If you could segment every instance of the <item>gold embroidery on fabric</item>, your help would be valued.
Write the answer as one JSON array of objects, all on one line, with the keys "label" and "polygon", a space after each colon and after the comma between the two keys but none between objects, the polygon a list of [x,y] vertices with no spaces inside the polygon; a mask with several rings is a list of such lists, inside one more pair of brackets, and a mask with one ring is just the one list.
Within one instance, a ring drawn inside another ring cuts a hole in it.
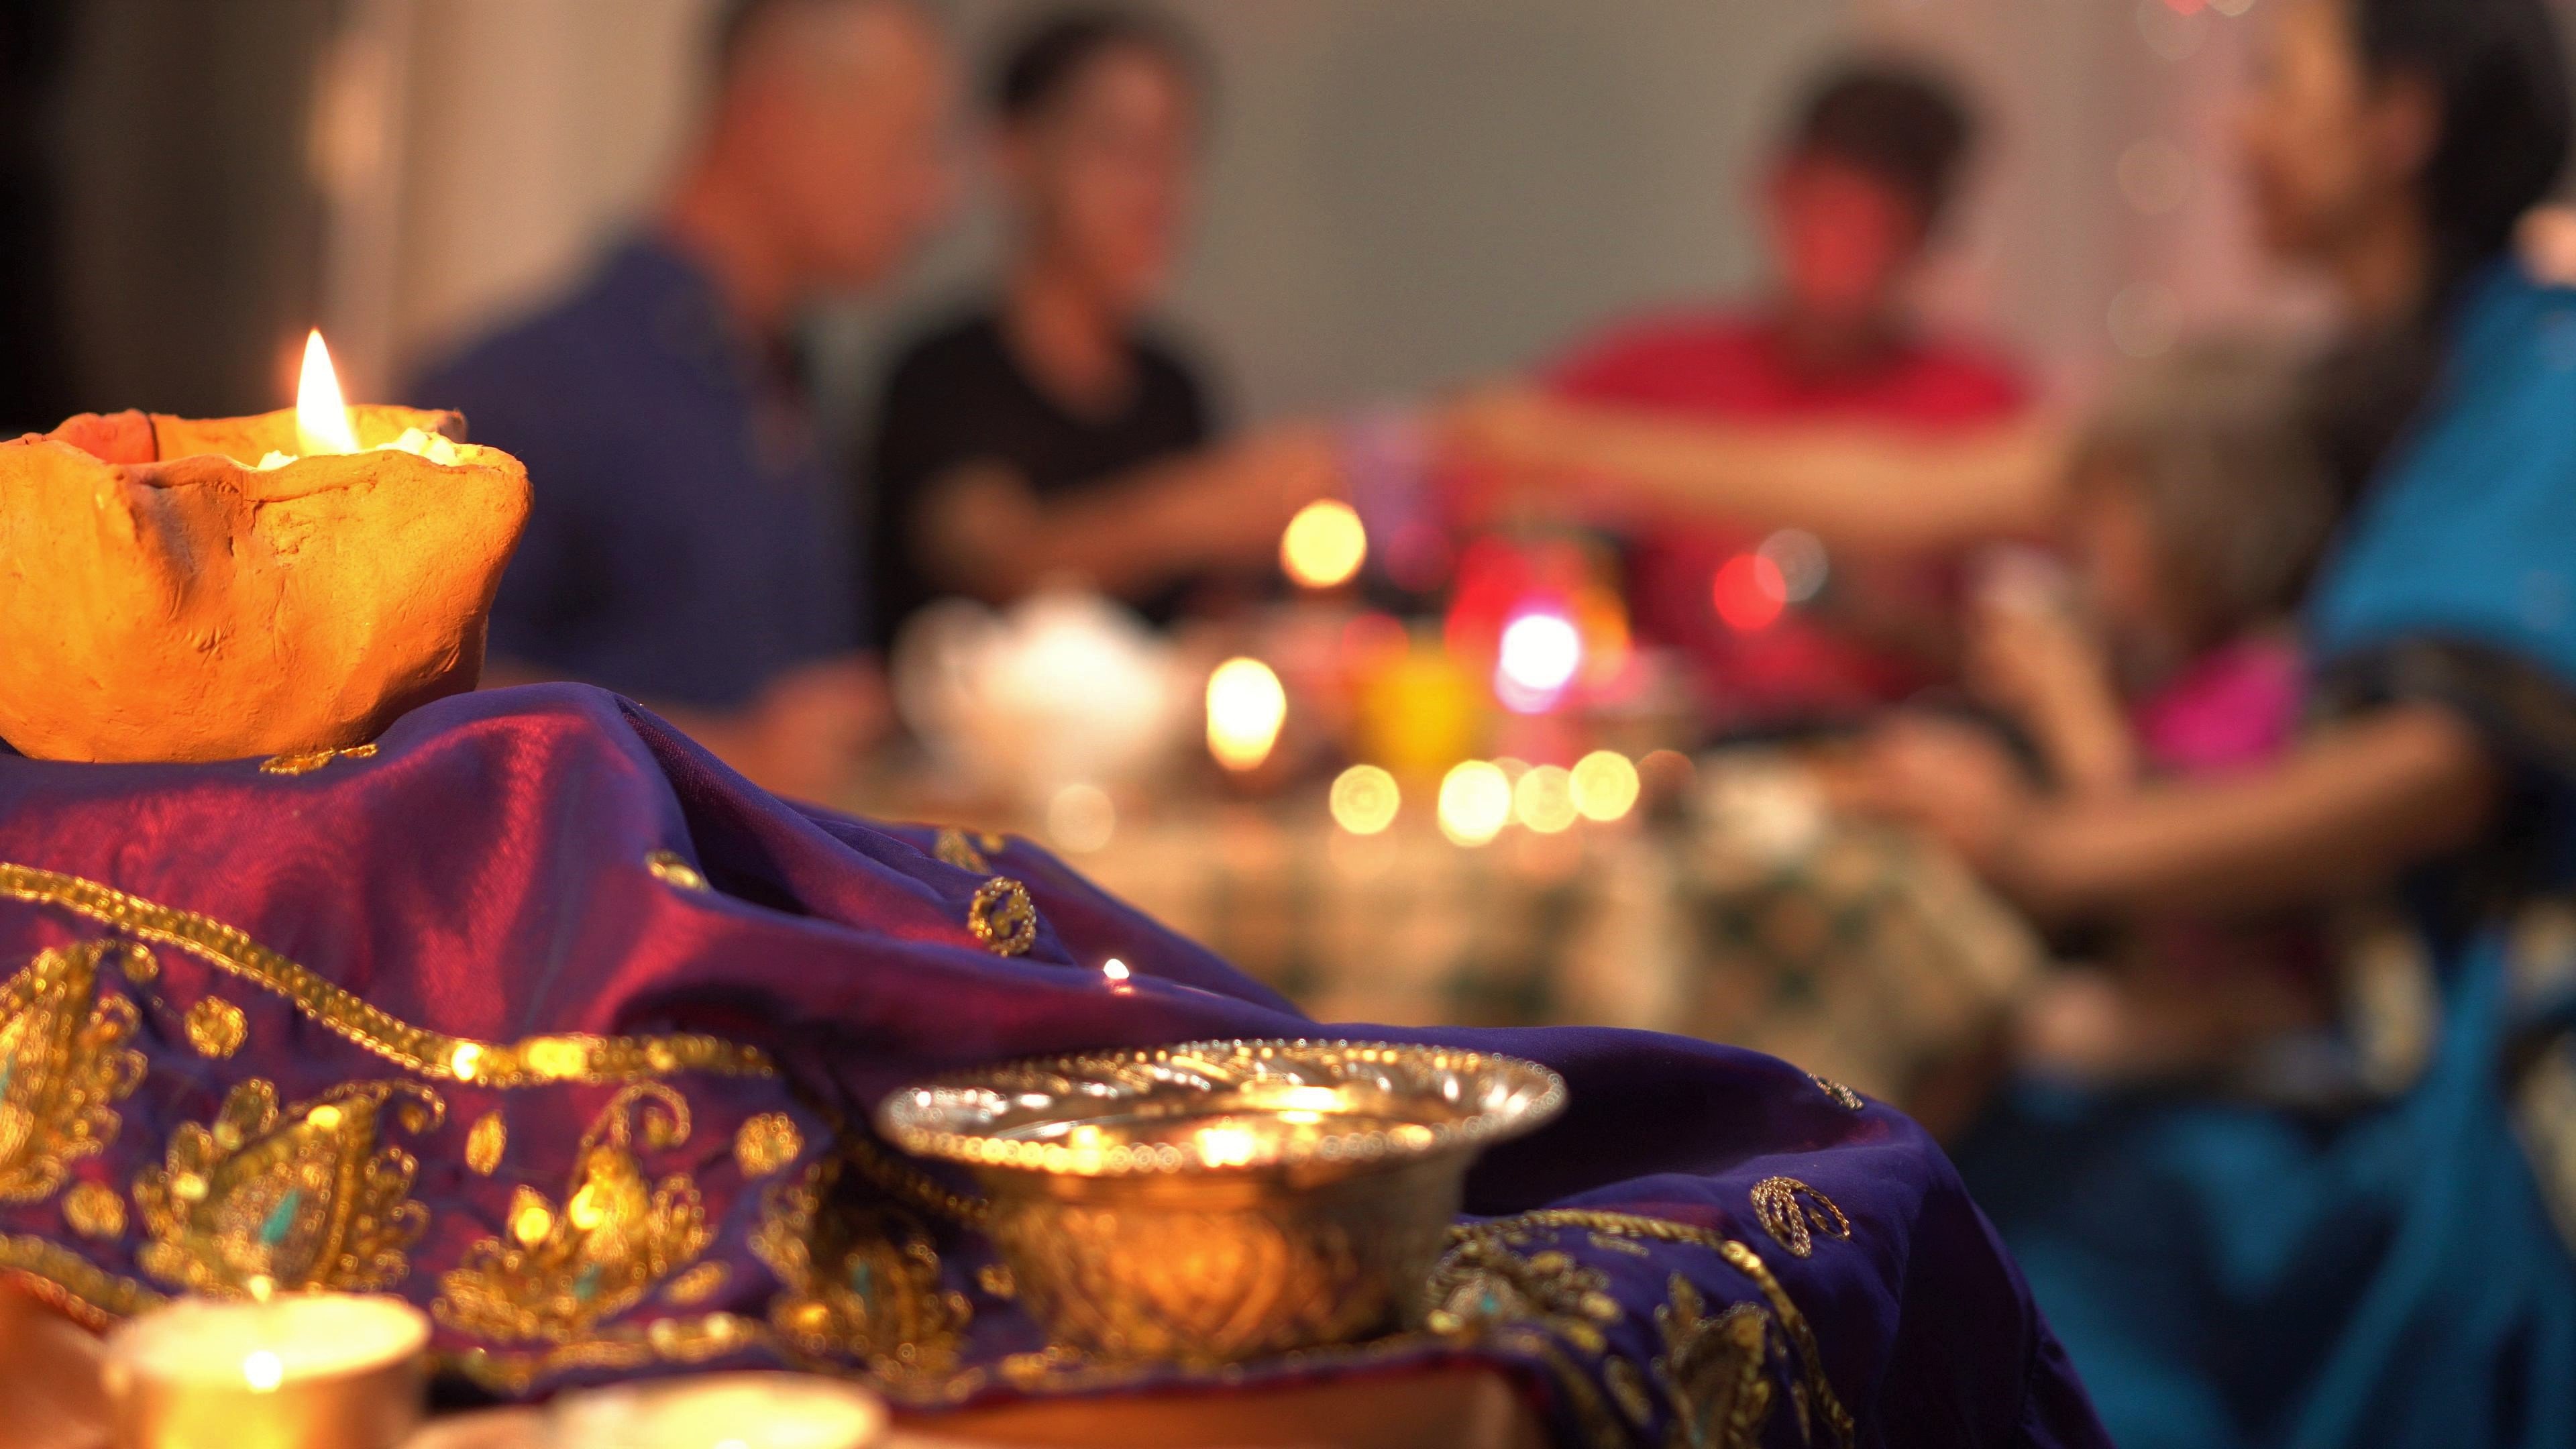
[{"label": "gold embroidery on fabric", "polygon": [[1000,1300],[1008,1301],[1017,1298],[1016,1279],[1007,1265],[998,1262],[984,1264],[977,1272],[977,1283],[987,1295]]},{"label": "gold embroidery on fabric", "polygon": [[1677,1272],[1668,1281],[1669,1302],[1654,1311],[1663,1351],[1653,1362],[1654,1377],[1664,1388],[1674,1416],[1665,1440],[1668,1449],[1757,1449],[1772,1406],[1773,1386],[1767,1371],[1771,1318],[1760,1306],[1738,1303],[1712,1316],[1700,1291]]},{"label": "gold embroidery on fabric", "polygon": [[148,948],[136,943],[119,943],[118,948],[122,970],[129,982],[138,985],[149,985],[156,981],[161,973],[158,960]]},{"label": "gold embroidery on fabric", "polygon": [[1821,1353],[1807,1319],[1758,1255],[1746,1245],[1729,1240],[1719,1250],[1729,1263],[1754,1281],[1770,1305],[1780,1327],[1796,1351],[1803,1373],[1804,1390],[1834,1436],[1834,1442],[1847,1449],[1855,1443],[1855,1423],[1835,1394],[1823,1368]]},{"label": "gold embroidery on fabric", "polygon": [[1628,1256],[1643,1258],[1651,1257],[1651,1251],[1640,1244],[1629,1239],[1598,1232],[1589,1234],[1589,1241],[1595,1248]]},{"label": "gold embroidery on fabric", "polygon": [[702,1304],[722,1290],[730,1278],[730,1269],[722,1262],[705,1262],[697,1265],[674,1277],[661,1293],[664,1301],[675,1306],[692,1307]]},{"label": "gold embroidery on fabric", "polygon": [[0,1202],[39,1202],[61,1186],[70,1164],[97,1153],[115,1140],[122,1122],[112,1107],[131,1093],[145,1074],[144,1057],[127,1045],[140,1020],[132,1001],[100,990],[99,968],[113,942],[96,941],[45,951],[0,986]]},{"label": "gold embroidery on fabric", "polygon": [[646,1146],[658,1150],[681,1145],[691,1133],[688,1108],[677,1092],[662,1084],[635,1084],[614,1096],[586,1133],[576,1151],[574,1173],[559,1207],[524,1185],[515,1190],[508,1216],[509,1239],[485,1238],[466,1248],[457,1267],[442,1275],[432,1315],[451,1328],[495,1341],[570,1344],[589,1337],[595,1324],[634,1305],[678,1268],[696,1258],[711,1237],[698,1189],[686,1174],[673,1174],[652,1185],[632,1148],[634,1119],[640,1117]]},{"label": "gold embroidery on fabric", "polygon": [[60,1209],[66,1222],[77,1235],[97,1240],[113,1240],[125,1234],[128,1219],[124,1200],[115,1190],[95,1182],[80,1182],[71,1186],[64,1194]]},{"label": "gold embroidery on fabric", "polygon": [[1634,1362],[1613,1354],[1603,1363],[1603,1378],[1612,1399],[1632,1424],[1643,1427],[1651,1420],[1654,1405],[1643,1375]]},{"label": "gold embroidery on fabric", "polygon": [[1749,1192],[1757,1219],[1768,1233],[1794,1256],[1805,1258],[1813,1252],[1813,1232],[1820,1232],[1835,1238],[1848,1240],[1852,1231],[1847,1217],[1825,1194],[1796,1179],[1776,1175],[1756,1183]]},{"label": "gold embroidery on fabric", "polygon": [[185,1033],[191,1045],[200,1055],[210,1059],[226,1059],[240,1048],[247,1036],[247,1019],[241,1008],[220,998],[209,996],[200,999],[188,1008],[183,1023]]},{"label": "gold embroidery on fabric", "polygon": [[164,1297],[143,1284],[106,1272],[83,1255],[44,1238],[0,1235],[0,1279],[13,1283],[93,1330],[162,1305]]},{"label": "gold embroidery on fabric", "polygon": [[262,773],[284,776],[301,776],[320,770],[335,760],[344,758],[355,760],[374,758],[380,750],[377,744],[370,742],[342,749],[324,748],[276,755],[265,760],[260,767]]},{"label": "gold embroidery on fabric", "polygon": [[888,1385],[917,1394],[954,1371],[972,1307],[964,1294],[943,1287],[940,1258],[929,1232],[912,1215],[890,1205],[835,1200],[839,1164],[823,1163],[769,1189],[751,1247],[785,1287],[770,1309],[770,1323],[787,1346],[810,1359],[857,1358]]},{"label": "gold embroidery on fabric", "polygon": [[655,878],[680,889],[701,893],[711,892],[711,886],[701,871],[677,852],[666,849],[656,849],[646,855],[646,867]]},{"label": "gold embroidery on fabric", "polygon": [[1809,1071],[1808,1079],[1839,1105],[1848,1110],[1858,1112],[1865,1108],[1865,1100],[1849,1086]]},{"label": "gold embroidery on fabric", "polygon": [[577,1033],[534,1037],[513,1043],[485,1042],[436,1033],[405,1023],[217,920],[153,903],[89,880],[0,861],[0,896],[60,907],[155,943],[183,950],[217,968],[286,997],[298,1010],[345,1038],[390,1061],[428,1077],[469,1081],[497,1088],[516,1088],[555,1082],[620,1083],[690,1071],[752,1076],[776,1075],[767,1057],[756,1049],[701,1035],[604,1038]]},{"label": "gold embroidery on fabric", "polygon": [[471,1125],[466,1136],[465,1159],[469,1169],[479,1176],[490,1177],[498,1168],[507,1149],[508,1133],[505,1118],[501,1110],[496,1108],[481,1114]]},{"label": "gold embroidery on fabric", "polygon": [[755,1321],[724,1312],[696,1316],[658,1319],[642,1326],[623,1325],[574,1343],[528,1353],[514,1353],[475,1348],[461,1354],[439,1356],[438,1363],[492,1392],[522,1396],[539,1382],[559,1374],[588,1370],[630,1372],[658,1365],[697,1365],[759,1346],[769,1338],[764,1327]]},{"label": "gold embroidery on fabric", "polygon": [[771,1112],[751,1117],[742,1123],[734,1136],[733,1153],[745,1178],[756,1178],[773,1174],[790,1164],[803,1150],[803,1139],[792,1119],[783,1113]]},{"label": "gold embroidery on fabric", "polygon": [[1020,881],[996,876],[978,888],[968,907],[968,926],[978,942],[995,954],[1007,957],[1025,954],[1036,941],[1037,916],[1030,894]]},{"label": "gold embroidery on fabric", "polygon": [[1594,1356],[1606,1351],[1605,1325],[1617,1322],[1621,1313],[1608,1291],[1607,1275],[1553,1249],[1525,1256],[1514,1249],[1527,1238],[1506,1226],[1473,1230],[1456,1240],[1434,1269],[1427,1286],[1425,1325],[1433,1332],[1448,1335],[1480,1332],[1511,1321],[1532,1324]]},{"label": "gold embroidery on fabric", "polygon": [[934,842],[933,853],[935,858],[954,867],[980,874],[988,873],[990,868],[986,858],[969,839],[963,831],[952,828],[941,828],[937,833]]},{"label": "gold embroidery on fabric", "polygon": [[164,1167],[145,1169],[135,1181],[134,1198],[151,1241],[137,1256],[150,1278],[195,1292],[220,1296],[243,1295],[257,1282],[285,1291],[318,1288],[371,1291],[398,1285],[410,1272],[406,1252],[427,1226],[427,1210],[409,1196],[418,1163],[408,1151],[381,1143],[387,1106],[407,1134],[423,1136],[444,1120],[444,1104],[432,1091],[408,1082],[352,1082],[280,1113],[272,1085],[253,1078],[232,1089],[211,1125],[183,1124],[171,1136]]},{"label": "gold embroidery on fabric", "polygon": [[1452,1242],[1467,1242],[1486,1235],[1510,1236],[1544,1230],[1576,1229],[1661,1242],[1692,1244],[1713,1250],[1756,1285],[1770,1307],[1773,1319],[1795,1353],[1803,1380],[1792,1386],[1792,1401],[1811,1403],[1844,1449],[1855,1443],[1855,1426],[1824,1373],[1821,1353],[1809,1323],[1755,1250],[1716,1231],[1639,1215],[1584,1209],[1544,1209],[1501,1219],[1453,1226]]}]

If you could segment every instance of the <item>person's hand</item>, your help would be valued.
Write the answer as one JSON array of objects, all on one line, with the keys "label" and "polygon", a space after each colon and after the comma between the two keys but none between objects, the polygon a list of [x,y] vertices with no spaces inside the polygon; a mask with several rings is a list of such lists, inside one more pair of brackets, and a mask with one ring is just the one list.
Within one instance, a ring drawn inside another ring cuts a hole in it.
[{"label": "person's hand", "polygon": [[2027,723],[2112,693],[2107,655],[2092,630],[2067,607],[2011,596],[1983,595],[1971,612],[1964,667],[1968,687],[1984,701]]},{"label": "person's hand", "polygon": [[848,787],[868,747],[883,733],[889,718],[887,693],[881,672],[873,662],[853,656],[807,665],[773,680],[734,728],[731,753],[719,746],[718,753],[765,789],[790,797],[827,800]]},{"label": "person's hand", "polygon": [[1275,538],[1276,530],[1309,502],[1347,492],[1340,439],[1337,430],[1328,424],[1301,420],[1264,427],[1227,446],[1224,462],[1232,488],[1228,512],[1241,511],[1260,521],[1255,527],[1265,546]]},{"label": "person's hand", "polygon": [[1481,386],[1464,392],[1431,415],[1432,428],[1444,455],[1469,465],[1533,467],[1553,466],[1566,461],[1560,456],[1564,417],[1562,405],[1546,391],[1522,382],[1504,382]]},{"label": "person's hand", "polygon": [[2018,763],[1990,732],[1960,721],[1901,714],[1868,740],[1857,768],[1844,773],[1838,804],[1911,823],[1945,842],[1991,880],[2011,874],[2016,834],[2034,811],[2039,799]]}]

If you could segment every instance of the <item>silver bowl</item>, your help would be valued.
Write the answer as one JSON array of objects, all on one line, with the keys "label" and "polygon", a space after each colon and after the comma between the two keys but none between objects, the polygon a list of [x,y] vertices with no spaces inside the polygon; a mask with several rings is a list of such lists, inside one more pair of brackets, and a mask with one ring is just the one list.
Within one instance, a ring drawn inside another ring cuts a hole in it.
[{"label": "silver bowl", "polygon": [[1213,1041],[1020,1062],[960,1074],[893,1093],[877,1109],[878,1128],[907,1153],[965,1163],[991,1198],[987,1227],[1031,1311],[1058,1341],[1110,1360],[1220,1364],[1363,1338],[1420,1322],[1425,1282],[1459,1210],[1464,1174],[1482,1147],[1540,1127],[1562,1110],[1566,1088],[1554,1071],[1516,1058],[1439,1047],[1327,1041]]}]

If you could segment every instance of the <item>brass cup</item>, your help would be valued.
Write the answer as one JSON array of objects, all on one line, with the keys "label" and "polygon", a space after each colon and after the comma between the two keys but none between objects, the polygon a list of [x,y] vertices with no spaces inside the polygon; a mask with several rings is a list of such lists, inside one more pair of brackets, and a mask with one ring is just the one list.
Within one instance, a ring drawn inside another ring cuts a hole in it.
[{"label": "brass cup", "polygon": [[907,1152],[966,1163],[990,1198],[986,1227],[1030,1310],[1055,1340],[1103,1360],[1217,1365],[1357,1340],[1420,1323],[1426,1282],[1460,1207],[1464,1175],[1483,1146],[1534,1129],[1562,1110],[1563,1081],[1545,1068],[1515,1059],[1432,1047],[1308,1041],[1229,1041],[1012,1064],[906,1089],[879,1106],[879,1128]]},{"label": "brass cup", "polygon": [[[398,1299],[303,1294],[260,1305],[184,1299],[121,1326],[108,1340],[106,1374],[116,1449],[393,1449],[419,1428],[425,1403],[427,1323]],[[240,1372],[210,1371],[217,1359],[237,1365],[276,1340],[262,1335],[278,1332],[331,1332],[333,1314],[367,1319],[384,1339],[382,1355],[307,1373],[286,1366],[272,1387],[259,1387]]]}]

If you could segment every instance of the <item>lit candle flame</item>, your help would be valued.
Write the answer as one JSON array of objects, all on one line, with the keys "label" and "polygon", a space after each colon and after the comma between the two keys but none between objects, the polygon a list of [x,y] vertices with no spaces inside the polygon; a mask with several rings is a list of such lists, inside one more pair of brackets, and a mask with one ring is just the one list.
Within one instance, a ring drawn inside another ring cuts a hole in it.
[{"label": "lit candle flame", "polygon": [[257,1350],[246,1355],[242,1364],[242,1375],[247,1386],[255,1392],[265,1393],[275,1391],[284,1380],[283,1363],[279,1355],[271,1351]]},{"label": "lit candle flame", "polygon": [[297,419],[300,454],[306,456],[355,453],[361,450],[327,348],[318,329],[309,334],[298,392]]}]

